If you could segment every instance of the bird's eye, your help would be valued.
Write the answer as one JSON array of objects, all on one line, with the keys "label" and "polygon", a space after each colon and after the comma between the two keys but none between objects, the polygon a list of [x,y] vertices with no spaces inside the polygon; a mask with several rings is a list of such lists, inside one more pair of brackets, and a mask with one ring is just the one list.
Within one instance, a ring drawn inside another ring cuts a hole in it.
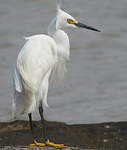
[{"label": "bird's eye", "polygon": [[77,21],[72,19],[67,19],[67,21],[70,25],[71,24],[77,23]]}]

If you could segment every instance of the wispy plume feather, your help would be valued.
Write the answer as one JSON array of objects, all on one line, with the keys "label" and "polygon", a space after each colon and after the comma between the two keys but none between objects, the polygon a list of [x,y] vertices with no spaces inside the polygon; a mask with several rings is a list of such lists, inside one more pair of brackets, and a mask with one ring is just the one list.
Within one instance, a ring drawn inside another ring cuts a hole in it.
[{"label": "wispy plume feather", "polygon": [[61,4],[63,2],[61,0],[57,0],[57,10],[58,12],[61,8]]}]

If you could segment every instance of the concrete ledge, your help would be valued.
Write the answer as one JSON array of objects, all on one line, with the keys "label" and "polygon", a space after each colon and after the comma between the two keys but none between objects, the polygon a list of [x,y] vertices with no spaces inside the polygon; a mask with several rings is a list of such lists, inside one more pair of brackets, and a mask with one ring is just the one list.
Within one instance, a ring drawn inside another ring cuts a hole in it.
[{"label": "concrete ledge", "polygon": [[[51,122],[47,121],[46,123],[48,136],[51,142],[57,143],[62,143],[69,146],[70,147],[66,150],[82,150],[80,149],[87,150],[127,150],[127,122],[111,122],[96,124],[84,124],[72,125],[68,125],[64,123],[56,122]],[[29,146],[32,142],[32,138],[29,125],[29,122],[25,121],[15,121],[10,123],[6,122],[0,123],[0,145],[2,150],[31,150],[36,150],[41,149],[37,147],[31,148]],[[42,126],[40,121],[35,121],[34,124],[35,133],[35,137],[36,137],[38,142],[44,142],[43,136],[42,133]],[[47,148],[40,148],[43,150],[52,150],[56,148],[45,147]]]},{"label": "concrete ledge", "polygon": [[[28,146],[16,146],[18,147],[10,146],[3,146],[5,147],[0,147],[1,150],[84,150],[86,149],[83,149],[74,147],[70,147],[63,149],[65,148],[59,148],[45,147],[41,147],[43,148],[39,147],[32,147],[32,148]],[[86,150],[89,150],[87,148]],[[92,150],[94,150],[93,148]]]}]

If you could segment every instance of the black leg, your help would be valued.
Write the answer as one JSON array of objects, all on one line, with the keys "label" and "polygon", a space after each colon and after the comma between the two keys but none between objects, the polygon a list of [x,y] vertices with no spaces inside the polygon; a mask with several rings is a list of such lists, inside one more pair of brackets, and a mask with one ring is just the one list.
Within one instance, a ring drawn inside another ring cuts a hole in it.
[{"label": "black leg", "polygon": [[39,112],[41,119],[42,126],[43,132],[43,134],[45,142],[48,140],[46,132],[46,127],[44,118],[43,113],[42,103],[40,103],[39,108]]},{"label": "black leg", "polygon": [[32,113],[30,113],[29,115],[28,113],[29,119],[29,121],[31,130],[33,141],[35,137],[34,138],[34,133],[32,120]]},{"label": "black leg", "polygon": [[44,145],[43,146],[48,146],[55,147],[56,150],[57,146],[59,148],[66,148],[68,147],[63,144],[55,144],[49,141],[49,139],[47,137],[46,131],[46,127],[44,118],[43,113],[42,103],[40,103],[39,108],[39,112],[41,117],[41,121],[43,130],[43,135],[45,140],[45,144],[44,144],[43,143],[40,145],[39,143],[40,147],[42,144]]}]

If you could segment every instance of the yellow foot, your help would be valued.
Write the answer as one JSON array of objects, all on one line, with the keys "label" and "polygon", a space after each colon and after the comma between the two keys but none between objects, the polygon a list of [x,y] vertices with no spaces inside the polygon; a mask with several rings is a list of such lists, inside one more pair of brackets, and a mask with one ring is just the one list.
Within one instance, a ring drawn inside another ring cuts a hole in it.
[{"label": "yellow foot", "polygon": [[35,140],[34,139],[33,144],[30,144],[31,147],[35,146],[44,147],[47,145],[44,143],[39,143]]},{"label": "yellow foot", "polygon": [[44,147],[48,146],[52,147],[61,148],[67,148],[68,146],[63,145],[65,144],[55,144],[51,142],[48,140],[47,139],[46,143],[39,143],[35,140],[34,139],[33,144],[30,144],[31,147],[35,146]]},{"label": "yellow foot", "polygon": [[46,144],[45,142],[46,146],[48,146],[60,148],[67,148],[68,146],[63,145],[65,144],[55,144],[51,142],[48,140],[47,140]]}]

